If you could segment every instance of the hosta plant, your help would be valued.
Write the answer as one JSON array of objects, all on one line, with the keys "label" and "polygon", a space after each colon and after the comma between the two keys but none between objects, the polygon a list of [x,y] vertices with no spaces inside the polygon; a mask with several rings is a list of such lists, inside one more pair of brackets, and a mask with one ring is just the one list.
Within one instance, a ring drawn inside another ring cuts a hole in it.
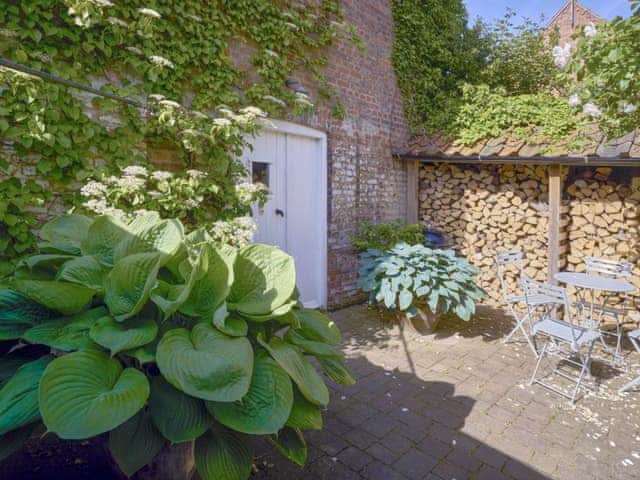
[{"label": "hosta plant", "polygon": [[160,220],[156,213],[145,214],[128,223],[104,215],[93,219],[79,215],[64,215],[45,225],[40,232],[39,254],[24,259],[0,293],[0,339],[5,353],[0,362],[0,455],[5,456],[17,448],[42,421],[47,431],[64,439],[86,439],[108,432],[108,448],[122,472],[130,476],[151,462],[164,445],[195,441],[195,464],[201,479],[243,479],[249,476],[254,456],[247,435],[266,435],[283,455],[302,466],[307,458],[303,430],[322,428],[321,409],[329,403],[329,390],[309,359],[314,356],[325,375],[342,384],[355,382],[336,345],[342,340],[335,324],[319,312],[302,308],[297,299],[293,258],[274,247],[255,244],[238,249],[217,249],[204,229],[186,234],[178,220]]},{"label": "hosta plant", "polygon": [[359,287],[369,294],[369,302],[383,305],[387,308],[405,313],[409,317],[415,316],[419,310],[427,309],[434,315],[443,315],[451,313],[464,320],[469,320],[475,311],[475,302],[483,298],[486,294],[476,283],[475,278],[479,272],[477,268],[469,264],[465,259],[456,257],[454,251],[431,249],[422,245],[410,245],[400,242],[387,252],[371,249],[360,254]]}]

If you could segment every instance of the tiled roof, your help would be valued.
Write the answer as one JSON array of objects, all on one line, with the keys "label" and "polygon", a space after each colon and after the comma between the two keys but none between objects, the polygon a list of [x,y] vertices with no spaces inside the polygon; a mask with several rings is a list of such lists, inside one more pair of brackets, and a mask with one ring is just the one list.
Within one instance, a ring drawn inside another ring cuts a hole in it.
[{"label": "tiled roof", "polygon": [[471,146],[460,145],[455,142],[449,142],[438,136],[421,134],[413,136],[409,143],[407,154],[413,156],[426,157],[435,156],[468,157],[472,158],[485,157],[519,157],[524,158],[565,157],[577,157],[581,158],[590,157],[603,158],[640,158],[640,131],[635,131],[616,139],[606,139],[603,134],[598,131],[595,125],[591,125],[584,134],[586,138],[583,146],[577,150],[567,141],[556,143],[541,143],[537,140],[529,141],[513,138],[508,135],[481,141]]}]

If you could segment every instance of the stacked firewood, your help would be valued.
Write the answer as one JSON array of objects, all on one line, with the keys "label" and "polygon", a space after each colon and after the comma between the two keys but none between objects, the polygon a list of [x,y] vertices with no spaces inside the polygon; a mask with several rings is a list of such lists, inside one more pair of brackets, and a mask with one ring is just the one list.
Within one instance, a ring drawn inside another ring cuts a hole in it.
[{"label": "stacked firewood", "polygon": [[[635,325],[640,319],[640,231],[640,176],[623,181],[613,181],[611,168],[599,168],[584,172],[568,184],[566,191],[569,198],[570,212],[570,222],[568,228],[568,270],[585,271],[584,263],[587,256],[594,256],[617,260],[622,259],[635,263],[635,270],[631,280],[639,289],[627,299],[627,305],[632,308],[627,318],[629,325]],[[623,302],[623,296],[611,298],[610,303],[619,304]]]},{"label": "stacked firewood", "polygon": [[[502,306],[501,290],[495,268],[495,251],[500,248],[520,248],[526,255],[525,271],[530,277],[545,280],[547,273],[548,196],[548,179],[545,167],[522,165],[486,166],[479,168],[442,164],[423,166],[420,175],[420,220],[427,226],[441,230],[454,245],[458,252],[482,270],[478,282],[489,294],[486,304]],[[515,288],[517,279],[514,275],[507,278],[510,287]]]}]

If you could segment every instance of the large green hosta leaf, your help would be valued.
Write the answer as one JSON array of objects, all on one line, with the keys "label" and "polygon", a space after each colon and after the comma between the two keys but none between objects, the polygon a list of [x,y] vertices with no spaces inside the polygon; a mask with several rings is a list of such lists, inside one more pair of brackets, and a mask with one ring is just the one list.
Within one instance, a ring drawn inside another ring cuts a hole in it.
[{"label": "large green hosta leaf", "polygon": [[103,316],[90,328],[89,335],[92,340],[103,347],[109,349],[112,356],[124,350],[133,349],[147,344],[153,341],[156,337],[158,331],[158,327],[154,319],[137,317],[121,322],[117,322],[110,316]]},{"label": "large green hosta leaf", "polygon": [[110,357],[105,353],[93,349],[62,356],[51,362],[45,371],[40,383],[39,394],[40,409],[44,423],[48,430],[65,439],[85,439],[113,429],[135,415],[144,405],[149,395],[149,383],[145,375],[138,370],[131,368],[123,369],[119,361]]},{"label": "large green hosta leaf", "polygon": [[83,255],[91,255],[98,259],[103,264],[110,266],[114,265],[114,252],[116,247],[124,237],[129,234],[127,225],[114,217],[102,216],[96,219],[90,227],[87,236],[83,241],[81,245]]},{"label": "large green hosta leaf", "polygon": [[234,432],[221,428],[210,430],[204,435],[196,440],[195,449],[195,461],[197,471],[202,480],[245,480],[249,477],[253,463],[253,453],[248,443],[239,435]]},{"label": "large green hosta leaf", "polygon": [[42,254],[38,255],[32,255],[23,260],[18,263],[17,268],[26,267],[30,270],[36,269],[38,268],[48,270],[55,272],[59,266],[65,262],[77,258],[73,255],[61,254]]},{"label": "large green hosta leaf", "polygon": [[300,327],[298,333],[310,340],[336,345],[341,342],[341,334],[334,321],[317,310],[305,309],[295,309],[291,311],[298,319],[300,323]]},{"label": "large green hosta leaf", "polygon": [[202,400],[190,396],[176,389],[159,376],[153,379],[151,383],[151,394],[149,400],[149,410],[154,423],[163,436],[173,443],[178,443],[196,439],[204,433],[213,421]]},{"label": "large green hosta leaf", "polygon": [[193,264],[187,259],[183,260],[182,265],[187,267],[180,268],[180,270],[187,270],[185,273],[186,283],[177,285],[161,282],[152,290],[150,298],[158,307],[163,313],[166,318],[174,313],[187,301],[196,282],[206,275],[209,261],[209,248],[205,246],[199,249],[197,257]]},{"label": "large green hosta leaf", "polygon": [[86,238],[90,227],[93,221],[89,218],[78,214],[66,214],[58,217],[43,225],[39,233],[40,238],[46,242],[73,245],[75,247],[80,247],[81,242]]},{"label": "large green hosta leaf", "polygon": [[289,417],[293,403],[293,392],[290,378],[282,368],[264,352],[256,356],[250,388],[246,395],[240,401],[223,403],[213,402],[207,402],[207,407],[219,422],[236,431],[251,434],[266,434],[275,433],[282,428]]},{"label": "large green hosta leaf", "polygon": [[208,400],[227,402],[238,400],[247,393],[253,369],[253,350],[248,340],[243,337],[229,337],[208,324],[200,323],[193,327],[192,331],[182,328],[171,330],[165,333],[158,345],[156,353],[157,364],[165,378],[175,387],[192,396]]},{"label": "large green hosta leaf", "polygon": [[113,317],[118,321],[122,321],[135,315],[141,310],[149,297],[151,289],[155,286],[160,265],[160,253],[140,253],[125,258],[118,262],[107,276],[105,282],[105,301]]},{"label": "large green hosta leaf", "polygon": [[104,281],[109,269],[102,264],[93,256],[87,256],[89,255],[75,258],[66,262],[58,272],[56,280],[61,280],[82,285],[100,292],[104,290]]},{"label": "large green hosta leaf", "polygon": [[252,315],[264,315],[272,312],[289,300],[295,290],[295,270],[293,258],[276,247],[257,244],[252,244],[239,250],[234,266],[234,281],[228,300],[230,310],[237,310],[242,313]]},{"label": "large green hosta leaf", "polygon": [[233,272],[231,260],[228,256],[216,250],[208,245],[202,246],[202,260],[201,267],[204,271],[193,284],[188,298],[185,303],[181,306],[180,311],[186,315],[195,316],[199,316],[208,319],[212,318],[213,314],[226,298],[229,293],[233,279]]},{"label": "large green hosta leaf", "polygon": [[[298,304],[297,300],[290,299],[282,305],[271,312],[265,314],[257,315],[242,313],[243,317],[247,318],[253,322],[263,323],[272,320],[278,321],[279,323],[290,324],[291,320],[290,314],[293,308]],[[297,326],[297,317],[294,322]]]},{"label": "large green hosta leaf", "polygon": [[108,444],[111,454],[121,470],[125,475],[130,476],[149,463],[162,448],[165,441],[154,425],[148,412],[142,410],[133,417],[110,432]]},{"label": "large green hosta leaf", "polygon": [[311,364],[302,354],[298,348],[281,340],[279,337],[274,337],[267,343],[260,339],[261,344],[268,350],[270,354],[276,361],[289,375],[294,381],[302,393],[308,400],[317,405],[326,406],[329,402],[329,392],[324,382]]},{"label": "large green hosta leaf", "polygon": [[95,346],[89,335],[89,331],[98,319],[108,314],[107,308],[101,306],[96,308],[85,311],[75,315],[35,326],[25,332],[23,338],[32,343],[46,345],[64,351],[68,351],[81,350]]},{"label": "large green hosta leaf", "polygon": [[303,434],[299,429],[286,427],[275,435],[268,436],[269,441],[275,446],[279,452],[287,458],[300,466],[304,466],[307,458],[307,446]]},{"label": "large green hosta leaf", "polygon": [[0,436],[12,430],[34,422],[40,418],[38,402],[38,388],[39,382],[46,367],[52,359],[49,355],[25,364],[17,370],[11,379],[0,390]]},{"label": "large green hosta leaf", "polygon": [[11,288],[38,303],[50,309],[61,313],[65,315],[71,315],[79,312],[87,306],[95,294],[95,290],[71,283],[52,281],[15,279],[11,284]]},{"label": "large green hosta leaf", "polygon": [[134,254],[147,253],[161,253],[163,261],[167,261],[172,255],[176,253],[184,237],[184,232],[183,227],[180,221],[175,219],[168,219],[157,222],[141,223],[134,223],[129,226],[130,233],[124,237],[116,247],[114,253],[114,259],[116,263],[126,257]]},{"label": "large green hosta leaf", "polygon": [[234,313],[229,314],[226,308],[226,304],[224,304],[213,314],[213,322],[214,326],[224,333],[231,336],[246,336],[248,331],[248,325],[245,319]]},{"label": "large green hosta leaf", "polygon": [[321,411],[320,407],[310,402],[302,395],[297,387],[294,387],[294,400],[290,415],[286,423],[287,426],[304,430],[315,429],[322,429],[323,423]]},{"label": "large green hosta leaf", "polygon": [[293,329],[289,329],[284,337],[284,340],[298,347],[304,351],[302,352],[316,356],[341,358],[345,355],[342,351],[335,347],[322,342],[316,341],[308,340]]},{"label": "large green hosta leaf", "polygon": [[353,373],[344,363],[341,359],[322,357],[317,357],[324,373],[337,383],[345,385],[351,385],[355,384],[355,377]]},{"label": "large green hosta leaf", "polygon": [[7,340],[20,338],[26,330],[39,323],[49,320],[53,316],[53,312],[23,295],[8,289],[0,289],[0,340]]}]

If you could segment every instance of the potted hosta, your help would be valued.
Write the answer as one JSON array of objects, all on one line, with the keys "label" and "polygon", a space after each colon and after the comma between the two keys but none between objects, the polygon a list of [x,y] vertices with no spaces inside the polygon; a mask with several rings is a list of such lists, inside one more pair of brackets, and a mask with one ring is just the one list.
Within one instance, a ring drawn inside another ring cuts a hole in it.
[{"label": "potted hosta", "polygon": [[481,300],[486,294],[476,283],[475,278],[480,271],[462,258],[456,257],[454,251],[431,249],[421,245],[411,245],[400,243],[387,251],[370,249],[360,254],[359,287],[369,294],[369,302],[383,306],[394,311],[403,322],[417,331],[424,333],[433,331],[441,318],[448,313],[468,321],[475,312],[475,302]]},{"label": "potted hosta", "polygon": [[94,219],[79,215],[63,215],[41,228],[40,253],[24,259],[0,292],[0,339],[10,347],[0,361],[0,454],[2,458],[18,448],[41,423],[48,434],[65,439],[86,439],[106,434],[109,451],[123,475],[176,480],[190,477],[194,468],[202,479],[247,479],[254,463],[249,435],[264,435],[289,459],[303,466],[307,454],[303,431],[322,428],[322,410],[329,402],[329,390],[309,359],[313,356],[326,376],[345,385],[354,381],[337,346],[341,339],[337,327],[324,314],[302,308],[297,299],[293,258],[274,247],[254,244],[238,249],[218,248],[201,229],[187,234],[178,220],[162,220],[151,212],[127,224],[105,215]]}]

